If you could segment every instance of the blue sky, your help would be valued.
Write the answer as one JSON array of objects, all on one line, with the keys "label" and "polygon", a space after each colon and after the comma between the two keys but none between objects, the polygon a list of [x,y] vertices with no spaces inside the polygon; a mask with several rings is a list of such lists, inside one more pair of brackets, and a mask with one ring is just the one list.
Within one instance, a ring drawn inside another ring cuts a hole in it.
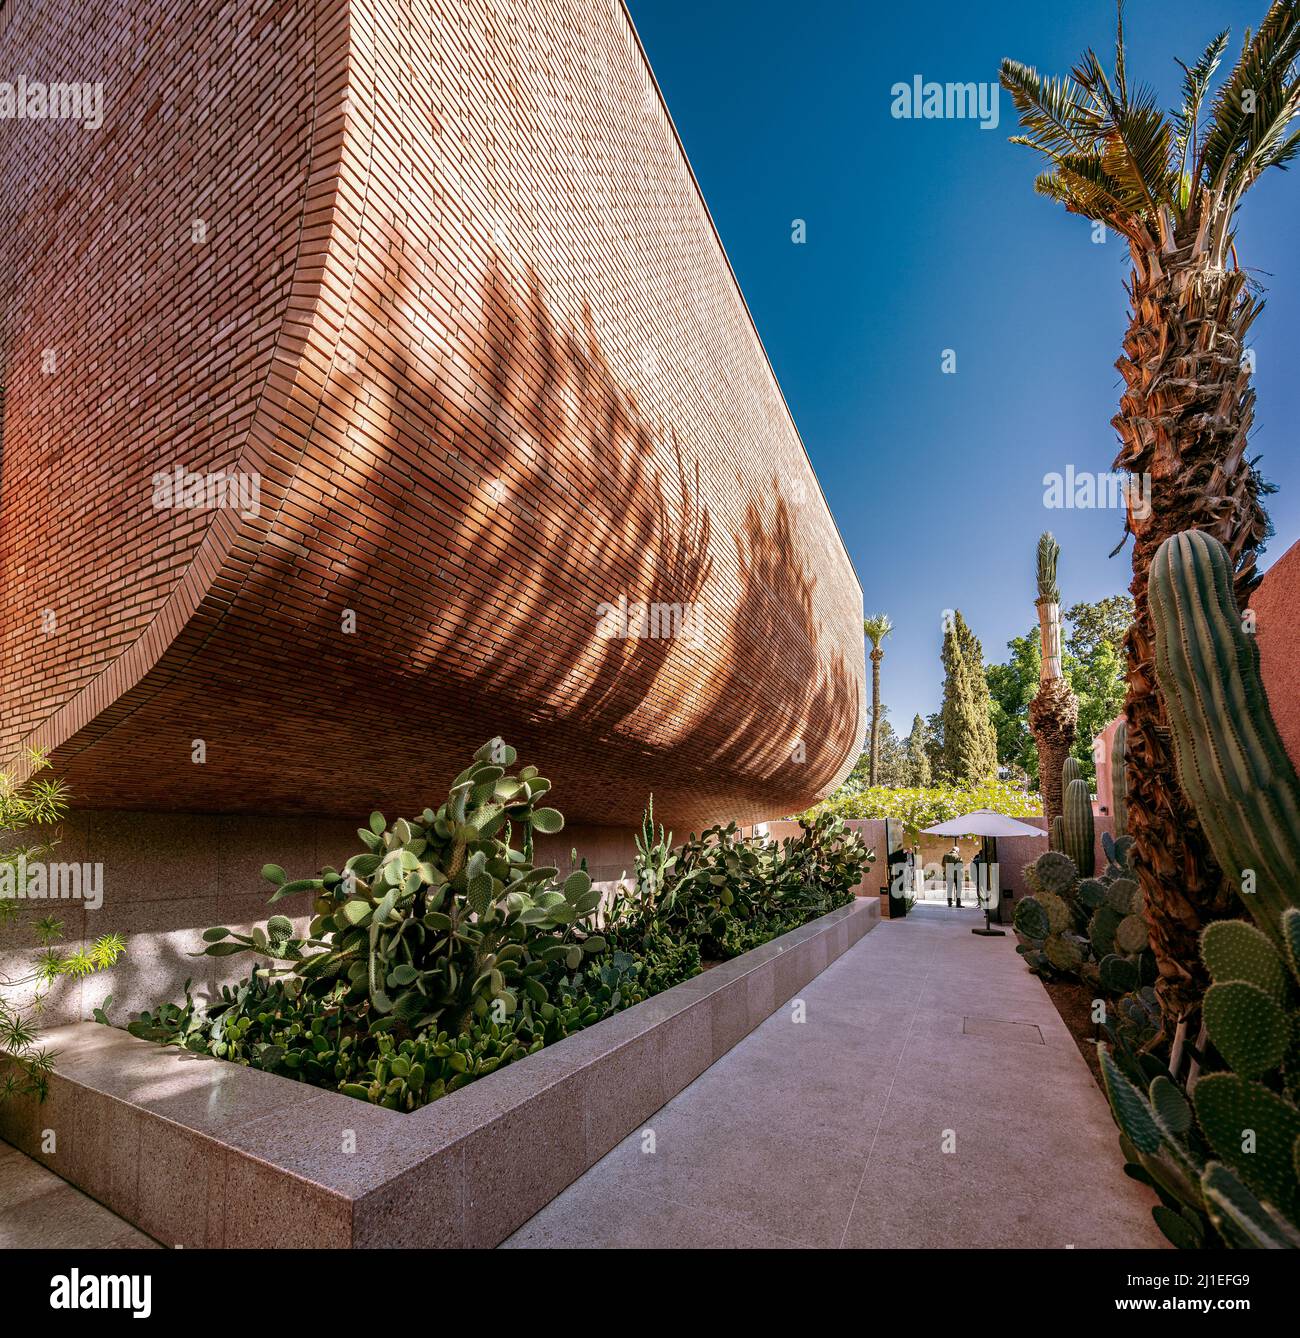
[{"label": "blue sky", "polygon": [[[1064,74],[1088,44],[1112,57],[1115,7],[1106,0],[1072,0],[1068,8],[1020,0],[974,5],[958,0],[913,8],[827,0],[628,0],[632,14],[861,580],[867,609],[888,611],[896,626],[883,666],[883,694],[899,732],[940,704],[941,610],[958,606],[983,642],[987,659],[1002,660],[1007,639],[1034,624],[1033,558],[1037,534],[1050,527],[1060,540],[1063,601],[1094,600],[1128,588],[1129,550],[1107,560],[1123,529],[1119,512],[1044,509],[1042,476],[1052,470],[1110,470],[1120,375],[1113,369],[1125,323],[1125,251],[1117,238],[1093,245],[1088,224],[1031,191],[1038,155],[1007,142],[1016,122],[1006,94],[996,131],[971,121],[891,118],[891,86],[919,75],[938,81],[994,81],[1003,55]],[[1300,537],[1300,465],[1292,445],[1300,392],[1295,363],[1300,334],[1300,171],[1272,172],[1252,190],[1240,219],[1238,254],[1267,286],[1267,306],[1253,329],[1258,369],[1254,448],[1280,492],[1269,501],[1276,530],[1264,567]],[[1267,11],[1267,0],[1130,3],[1126,16],[1130,79],[1149,83],[1172,105],[1182,77],[1173,57],[1192,61],[1221,27],[1231,28],[1230,52]],[[806,220],[807,244],[791,244],[791,221]],[[957,352],[956,375],[940,372],[943,349]]]}]

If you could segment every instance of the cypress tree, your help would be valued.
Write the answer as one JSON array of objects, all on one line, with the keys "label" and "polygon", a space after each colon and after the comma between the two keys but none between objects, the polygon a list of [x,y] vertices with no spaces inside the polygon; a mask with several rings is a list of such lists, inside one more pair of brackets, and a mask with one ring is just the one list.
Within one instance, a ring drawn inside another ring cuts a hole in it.
[{"label": "cypress tree", "polygon": [[956,612],[945,628],[942,656],[945,672],[944,696],[941,714],[944,740],[943,760],[948,779],[957,783],[975,783],[994,777],[997,769],[996,736],[991,717],[991,699],[984,671],[981,643],[970,630],[960,612]]},{"label": "cypress tree", "polygon": [[910,734],[906,745],[909,773],[908,783],[913,786],[923,787],[932,784],[932,773],[929,752],[928,731],[919,712],[914,717]]}]

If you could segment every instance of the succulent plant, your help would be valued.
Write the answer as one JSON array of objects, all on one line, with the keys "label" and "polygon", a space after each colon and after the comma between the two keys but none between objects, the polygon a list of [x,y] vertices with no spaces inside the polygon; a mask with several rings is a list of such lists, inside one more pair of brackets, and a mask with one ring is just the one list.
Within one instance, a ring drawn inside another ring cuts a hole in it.
[{"label": "succulent plant", "polygon": [[1072,861],[1081,877],[1092,877],[1095,865],[1095,833],[1090,792],[1085,779],[1071,779],[1064,789],[1063,810],[1063,849]]},{"label": "succulent plant", "polygon": [[1127,720],[1121,717],[1112,740],[1111,749],[1111,766],[1112,808],[1114,831],[1116,838],[1127,833]]},{"label": "succulent plant", "polygon": [[1064,852],[1064,818],[1058,814],[1052,818],[1049,831],[1049,849],[1058,852]]},{"label": "succulent plant", "polygon": [[269,1071],[400,1111],[414,1109],[699,972],[703,947],[716,956],[732,956],[848,901],[874,854],[833,814],[805,821],[800,836],[777,845],[742,837],[733,823],[675,849],[648,812],[637,845],[637,891],[605,906],[606,929],[595,931],[603,899],[575,850],[571,873],[531,864],[529,834],[562,830],[561,813],[538,805],[551,786],[532,766],[513,771],[516,752],[497,738],[480,749],[439,808],[389,825],[377,812],[358,834],[364,848],[339,871],[328,867],[315,879],[290,880],[277,864],[264,867],[273,903],[300,892],[313,892],[315,914],[306,938],[295,937],[293,921],[278,912],[246,935],[221,926],[205,931],[203,955],[251,954],[263,960],[250,976],[205,1006],[186,991],[185,1003],[142,1013],[127,1028],[138,1036]]},{"label": "succulent plant", "polygon": [[1039,886],[1045,891],[1063,895],[1071,893],[1079,881],[1078,869],[1069,856],[1061,852],[1047,851],[1034,863],[1035,873]]},{"label": "succulent plant", "polygon": [[1295,903],[1295,882],[1300,863],[1300,783],[1269,710],[1260,672],[1255,637],[1245,634],[1233,594],[1234,564],[1224,547],[1207,534],[1192,529],[1163,541],[1152,562],[1149,577],[1157,678],[1166,700],[1179,780],[1194,808],[1221,868],[1234,884],[1254,889],[1241,899],[1262,930],[1273,937],[1281,933],[1281,913]]},{"label": "succulent plant", "polygon": [[1253,639],[1244,634],[1232,591],[1233,565],[1225,549],[1208,535],[1192,531],[1171,537],[1158,550],[1149,574],[1156,643],[1156,673],[1166,700],[1180,779],[1218,859],[1254,920],[1212,922],[1201,934],[1201,955],[1212,983],[1203,998],[1202,1021],[1207,1044],[1189,1100],[1169,1074],[1154,1074],[1147,1094],[1133,1081],[1132,1054],[1117,1035],[1116,1057],[1101,1046],[1103,1078],[1131,1173],[1153,1185],[1162,1200],[1155,1218],[1176,1246],[1217,1242],[1235,1248],[1300,1248],[1300,903],[1294,883],[1300,848],[1300,785],[1268,710]]},{"label": "succulent plant", "polygon": [[[1110,994],[1126,994],[1155,978],[1155,959],[1149,948],[1142,897],[1128,864],[1131,840],[1115,841],[1108,832],[1102,837],[1109,861],[1104,874],[1081,878],[1074,860],[1067,854],[1049,850],[1025,869],[1025,877],[1035,895],[1021,899],[1020,907],[1031,906],[1030,910],[1018,910],[1013,924],[1021,941],[1021,952],[1031,970],[1047,975],[1074,975]],[[1073,948],[1048,950],[1048,940],[1052,936],[1069,935]],[[1093,853],[1090,800],[1083,839],[1089,854]],[[1086,783],[1077,779],[1067,789],[1067,809],[1070,791],[1087,801]]]}]

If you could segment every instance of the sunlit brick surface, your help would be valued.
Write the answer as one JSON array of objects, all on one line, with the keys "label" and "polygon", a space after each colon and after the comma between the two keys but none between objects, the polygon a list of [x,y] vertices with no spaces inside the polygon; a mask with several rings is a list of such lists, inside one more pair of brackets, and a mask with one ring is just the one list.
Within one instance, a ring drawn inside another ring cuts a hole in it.
[{"label": "sunlit brick surface", "polygon": [[[488,735],[502,732],[555,781],[556,803],[576,820],[633,821],[651,788],[664,818],[680,827],[785,813],[824,793],[848,767],[863,733],[861,593],[623,8],[604,0],[349,5],[340,0],[208,5],[10,0],[0,11],[0,75],[105,82],[104,126],[0,120],[0,374],[5,390],[0,491],[0,759],[27,742],[47,745],[81,803],[98,808],[340,813],[421,809]],[[155,508],[153,475],[177,468],[257,476],[259,513]],[[698,637],[599,637],[599,606],[621,599],[690,607]]]}]

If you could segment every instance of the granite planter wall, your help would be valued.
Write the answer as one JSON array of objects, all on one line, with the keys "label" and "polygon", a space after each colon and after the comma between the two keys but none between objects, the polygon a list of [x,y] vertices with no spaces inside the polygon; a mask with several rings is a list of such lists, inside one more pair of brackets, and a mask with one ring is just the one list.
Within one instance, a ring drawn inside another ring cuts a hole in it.
[{"label": "granite planter wall", "polygon": [[61,1055],[47,1101],[0,1103],[0,1135],[168,1246],[224,1248],[438,1246],[494,1247],[874,927],[881,913],[875,898],[862,898],[410,1114],[401,1114],[240,1066],[182,1054],[94,1023],[79,1023],[46,1034]]}]

